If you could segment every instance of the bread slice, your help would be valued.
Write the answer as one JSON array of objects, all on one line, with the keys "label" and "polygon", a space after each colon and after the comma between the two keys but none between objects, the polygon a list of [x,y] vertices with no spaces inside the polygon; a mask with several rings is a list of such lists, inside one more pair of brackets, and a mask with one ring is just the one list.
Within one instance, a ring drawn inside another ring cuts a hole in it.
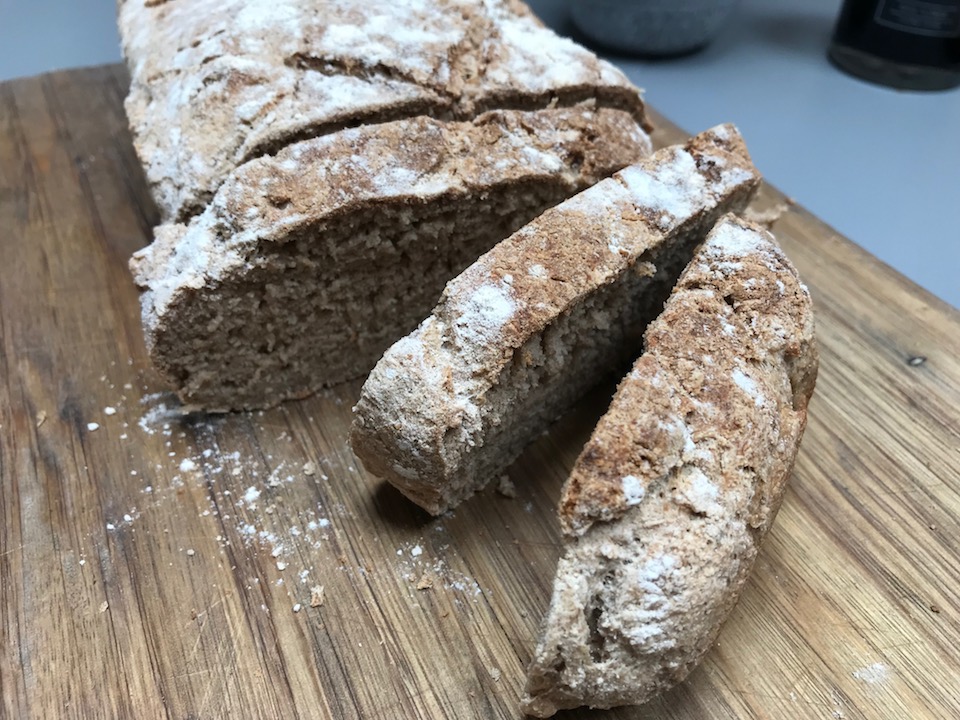
[{"label": "bread slice", "polygon": [[551,603],[531,666],[522,707],[526,713],[546,718],[559,709],[587,705],[600,708],[642,703],[684,679],[710,647],[740,593],[760,546],[777,513],[803,432],[818,365],[811,301],[795,270],[766,230],[729,216],[717,225],[680,279],[662,314],[647,330],[645,351],[623,382],[576,463],[563,491],[559,515],[568,540],[557,570]]},{"label": "bread slice", "polygon": [[351,127],[425,115],[444,120],[467,120],[493,109],[527,110],[572,105],[592,98],[598,106],[627,110],[641,126],[646,122],[639,92],[621,72],[583,48],[545,28],[522,3],[510,0],[440,0],[343,2],[331,0],[119,0],[119,29],[132,80],[126,106],[136,147],[163,221],[182,221],[201,212],[233,170],[249,160],[274,153],[289,143]]},{"label": "bread slice", "polygon": [[131,263],[137,282],[144,290],[141,300],[146,341],[152,360],[188,406],[219,410],[265,407],[368,372],[389,344],[414,328],[436,302],[446,282],[487,249],[554,204],[650,153],[649,139],[629,113],[584,104],[538,111],[489,112],[470,122],[442,122],[423,117],[355,128],[291,145],[273,156],[251,161],[235,171],[203,214],[186,224],[162,225],[153,244],[136,253]]},{"label": "bread slice", "polygon": [[355,410],[351,444],[368,470],[386,479],[430,513],[440,514],[481,488],[514,460],[524,447],[595,383],[639,353],[644,325],[655,316],[696,246],[722,213],[744,208],[760,180],[735,127],[721,125],[681,146],[667,148],[548,211],[496,247],[448,284],[439,305],[415,332],[389,349],[368,377]]}]

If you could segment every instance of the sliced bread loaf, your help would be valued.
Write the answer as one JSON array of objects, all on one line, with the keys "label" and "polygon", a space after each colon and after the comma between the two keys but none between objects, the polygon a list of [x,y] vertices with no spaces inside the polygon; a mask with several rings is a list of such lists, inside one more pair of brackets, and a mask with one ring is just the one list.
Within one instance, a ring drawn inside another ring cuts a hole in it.
[{"label": "sliced bread loaf", "polygon": [[289,143],[355,126],[423,115],[449,120],[467,120],[493,109],[538,109],[595,100],[597,106],[627,110],[641,126],[646,122],[639,92],[622,73],[583,48],[543,27],[524,4],[515,0],[369,0],[363,3],[332,0],[119,0],[119,29],[132,80],[126,107],[137,148],[163,221],[179,221],[199,213],[234,169],[250,159],[274,153]]},{"label": "sliced bread loaf", "polygon": [[601,708],[642,703],[684,679],[706,653],[740,593],[760,546],[777,513],[803,432],[818,365],[810,296],[769,232],[729,216],[718,224],[681,278],[661,315],[646,331],[646,350],[620,385],[610,407],[581,454],[563,491],[559,517],[569,538],[557,570],[551,603],[529,671],[523,710],[545,718],[559,709],[587,705]]},{"label": "sliced bread loaf", "polygon": [[645,324],[657,314],[693,250],[723,213],[744,208],[760,179],[735,128],[722,125],[694,138],[685,145],[667,148],[551,209],[498,245],[448,284],[438,305],[416,331],[390,348],[368,377],[355,410],[351,444],[367,469],[389,481],[428,512],[439,514],[480,489],[515,459],[522,449],[588,389],[639,353]]},{"label": "sliced bread loaf", "polygon": [[368,372],[388,345],[414,328],[436,302],[445,283],[488,248],[554,204],[650,153],[649,140],[628,112],[599,108],[589,101],[576,106],[534,111],[495,111],[468,122],[444,122],[423,117],[355,128],[293,144],[274,155],[249,162],[234,172],[202,214],[188,223],[161,225],[154,243],[135,254],[131,264],[142,294],[143,324],[151,359],[187,405],[213,410],[265,407]]}]

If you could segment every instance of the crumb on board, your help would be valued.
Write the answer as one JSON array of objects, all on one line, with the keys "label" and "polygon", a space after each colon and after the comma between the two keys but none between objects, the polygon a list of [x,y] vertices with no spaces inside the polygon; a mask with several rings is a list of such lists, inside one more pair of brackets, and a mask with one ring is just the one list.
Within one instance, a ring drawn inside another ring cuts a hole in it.
[{"label": "crumb on board", "polygon": [[36,417],[36,425],[35,423],[36,428],[41,427],[44,423],[47,417],[46,411],[40,411]]},{"label": "crumb on board", "polygon": [[195,550],[191,548],[186,550],[186,556],[191,557],[195,556]]},{"label": "crumb on board", "polygon": [[416,585],[416,590],[425,590],[433,587],[435,581],[435,577],[432,573],[426,572],[421,576]]},{"label": "crumb on board", "polygon": [[748,207],[743,215],[745,219],[769,228],[774,224],[789,210],[790,204],[786,202],[778,202],[768,208],[760,209],[752,207]]},{"label": "crumb on board", "polygon": [[309,600],[310,607],[315,608],[322,606],[325,599],[324,586],[320,585],[314,585],[310,591],[310,602]]},{"label": "crumb on board", "polygon": [[94,422],[89,422],[88,424],[87,422],[87,427],[88,431],[92,432],[97,430],[100,426],[98,423]]},{"label": "crumb on board", "polygon": [[508,475],[504,474],[499,478],[497,486],[497,492],[504,497],[512,499],[517,497],[517,491],[514,484]]},{"label": "crumb on board", "polygon": [[316,465],[312,461],[308,461],[303,465],[302,470],[305,476],[312,476],[316,474],[317,469]]},{"label": "crumb on board", "polygon": [[494,682],[499,682],[502,674],[500,669],[496,667],[490,667],[488,670],[489,675]]},{"label": "crumb on board", "polygon": [[99,613],[103,613],[107,611],[109,607],[109,603],[107,601],[103,601],[99,607]]},{"label": "crumb on board", "polygon": [[303,606],[299,603],[295,603],[292,608],[293,612],[295,613],[299,613]]}]

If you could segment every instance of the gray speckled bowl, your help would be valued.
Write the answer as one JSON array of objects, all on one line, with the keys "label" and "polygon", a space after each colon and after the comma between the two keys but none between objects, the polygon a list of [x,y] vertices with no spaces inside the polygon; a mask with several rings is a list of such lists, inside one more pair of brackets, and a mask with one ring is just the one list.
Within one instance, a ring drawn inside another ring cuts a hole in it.
[{"label": "gray speckled bowl", "polygon": [[655,56],[666,56],[688,53],[702,48],[716,35],[739,0],[571,0],[570,9],[573,20],[581,31],[591,39],[606,47],[623,52]]}]

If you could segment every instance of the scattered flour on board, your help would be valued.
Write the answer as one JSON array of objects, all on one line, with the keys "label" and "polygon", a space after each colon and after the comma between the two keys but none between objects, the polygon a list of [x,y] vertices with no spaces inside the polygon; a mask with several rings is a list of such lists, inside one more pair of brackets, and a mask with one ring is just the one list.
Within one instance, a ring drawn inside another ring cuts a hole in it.
[{"label": "scattered flour on board", "polygon": [[[399,573],[410,583],[411,593],[437,587],[455,591],[476,602],[478,597],[486,592],[475,579],[449,566],[444,558],[434,559],[427,557],[427,553],[420,541],[412,545],[404,545],[398,548],[396,552]],[[449,546],[444,544],[437,549],[441,552],[445,552]]]},{"label": "scattered flour on board", "polygon": [[243,501],[249,506],[254,507],[261,494],[260,490],[254,486],[249,486],[243,496]]},{"label": "scattered flour on board", "polygon": [[150,435],[154,435],[157,431],[159,425],[162,429],[172,420],[182,416],[176,396],[169,392],[149,393],[139,400],[142,405],[148,406],[146,411],[137,422],[140,429]]},{"label": "scattered flour on board", "polygon": [[[240,413],[229,416],[185,416],[173,393],[146,393],[135,406],[140,416],[130,418],[123,402],[110,404],[109,422],[126,428],[132,425],[148,436],[155,436],[164,449],[155,463],[131,470],[125,476],[138,486],[144,504],[104,520],[108,532],[118,532],[138,521],[142,514],[178,498],[187,486],[201,491],[191,493],[201,503],[197,516],[211,523],[210,531],[222,556],[232,544],[240,544],[253,554],[263,553],[271,559],[261,570],[266,576],[248,578],[247,588],[272,586],[287,594],[292,606],[317,608],[322,604],[322,585],[317,585],[323,574],[335,570],[367,574],[376,570],[364,561],[354,567],[341,554],[339,564],[326,561],[320,553],[315,566],[308,561],[313,551],[331,551],[338,519],[354,519],[354,512],[342,503],[335,502],[284,508],[286,486],[330,480],[322,470],[335,461],[323,457],[305,463],[302,459],[275,460],[272,454],[256,455],[222,450],[223,432],[234,417],[241,417],[256,424],[263,411]],[[399,566],[376,566],[378,571],[399,574],[412,592],[443,589],[455,592],[454,602],[477,601],[484,592],[475,579],[431,555],[448,549],[420,539],[399,549]],[[498,322],[508,314],[498,298],[488,297],[478,304]],[[200,555],[194,548],[180,547],[185,559]],[[293,443],[294,437],[283,430],[275,439]],[[121,442],[137,442],[136,435],[121,434]],[[344,463],[343,470],[356,473],[354,466]],[[442,524],[433,529],[443,533]]]},{"label": "scattered flour on board", "polygon": [[888,678],[890,674],[888,666],[880,662],[879,662],[857,669],[851,673],[854,678],[870,684],[876,684],[885,682]]}]

